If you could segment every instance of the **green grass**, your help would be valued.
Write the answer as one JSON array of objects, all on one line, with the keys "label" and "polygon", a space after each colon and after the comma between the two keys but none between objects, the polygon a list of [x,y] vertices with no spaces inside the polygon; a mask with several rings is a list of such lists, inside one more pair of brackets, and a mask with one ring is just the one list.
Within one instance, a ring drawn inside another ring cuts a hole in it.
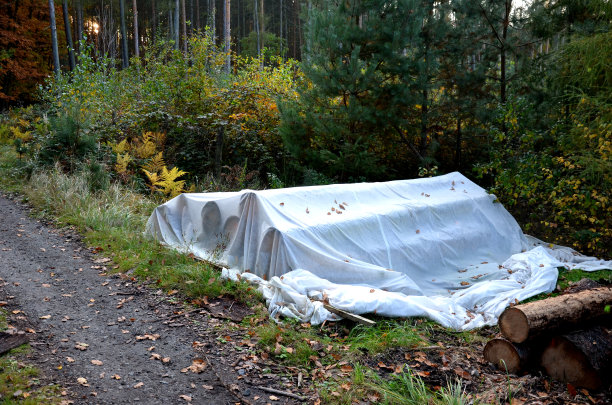
[{"label": "green grass", "polygon": [[[42,385],[39,379],[40,373],[38,369],[22,362],[25,355],[29,352],[30,348],[28,344],[24,344],[0,356],[0,404],[12,404],[16,403],[25,404],[57,404],[61,402],[61,387],[54,385]],[[5,331],[8,327],[8,314],[6,310],[0,308],[0,330]]]},{"label": "green grass", "polygon": [[417,320],[401,321],[385,319],[380,319],[374,327],[367,327],[362,325],[358,325],[352,329],[346,341],[354,351],[360,351],[373,354],[382,352],[394,347],[401,347],[416,348],[420,346],[426,346],[431,344],[427,336],[426,330],[422,326],[417,324]]}]

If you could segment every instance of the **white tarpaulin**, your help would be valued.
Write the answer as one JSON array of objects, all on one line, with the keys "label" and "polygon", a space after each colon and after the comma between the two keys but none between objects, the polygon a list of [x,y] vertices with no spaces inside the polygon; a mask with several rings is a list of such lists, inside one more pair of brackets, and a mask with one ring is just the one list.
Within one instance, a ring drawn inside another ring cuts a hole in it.
[{"label": "white tarpaulin", "polygon": [[332,306],[357,314],[374,313],[392,317],[426,316],[454,329],[467,329],[494,323],[508,303],[555,289],[559,266],[571,267],[579,263],[584,270],[612,269],[612,261],[602,261],[580,255],[570,249],[546,244],[524,235],[515,220],[492,196],[458,172],[433,178],[375,183],[349,184],[224,193],[183,194],[156,208],[147,225],[147,232],[165,244],[228,267],[224,275],[234,278],[241,277],[259,285],[267,300],[272,314],[281,314],[316,323],[335,318],[316,300],[328,300]]}]

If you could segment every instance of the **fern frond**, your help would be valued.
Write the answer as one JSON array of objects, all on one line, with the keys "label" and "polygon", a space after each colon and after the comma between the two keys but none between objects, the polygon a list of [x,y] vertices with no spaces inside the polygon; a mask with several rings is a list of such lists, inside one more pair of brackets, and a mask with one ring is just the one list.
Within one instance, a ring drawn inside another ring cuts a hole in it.
[{"label": "fern frond", "polygon": [[163,158],[163,152],[158,152],[156,155],[151,158],[151,160],[142,166],[142,169],[145,169],[150,172],[158,173],[165,166],[165,162]]},{"label": "fern frond", "polygon": [[187,172],[180,170],[176,167],[175,167],[170,170],[165,166],[161,169],[160,180],[152,184],[155,186],[159,186],[164,194],[171,197],[175,197],[180,194],[184,192],[185,180],[177,180],[178,178],[187,173]]},{"label": "fern frond", "polygon": [[157,187],[155,185],[156,183],[160,181],[160,180],[159,176],[157,172],[151,172],[143,168],[142,171],[144,172],[148,179],[150,183],[151,184],[147,186],[152,190],[150,191],[156,191]]},{"label": "fern frond", "polygon": [[120,154],[118,152],[117,157],[117,161],[114,167],[116,172],[119,174],[125,174],[127,171],[128,164],[131,162],[132,158],[128,153]]},{"label": "fern frond", "polygon": [[117,154],[122,154],[126,152],[129,148],[129,144],[128,144],[126,139],[123,139],[122,141],[117,144],[111,144],[112,151]]}]

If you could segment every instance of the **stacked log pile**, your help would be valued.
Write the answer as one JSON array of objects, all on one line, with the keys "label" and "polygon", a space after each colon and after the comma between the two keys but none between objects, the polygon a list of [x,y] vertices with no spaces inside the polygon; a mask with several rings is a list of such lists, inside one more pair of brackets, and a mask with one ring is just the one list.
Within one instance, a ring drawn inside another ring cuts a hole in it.
[{"label": "stacked log pile", "polygon": [[484,358],[502,369],[515,374],[540,368],[553,378],[576,386],[594,390],[612,382],[612,314],[610,310],[612,306],[612,287],[598,287],[507,308],[501,315],[498,322],[503,338],[495,338],[488,342],[484,349]]}]

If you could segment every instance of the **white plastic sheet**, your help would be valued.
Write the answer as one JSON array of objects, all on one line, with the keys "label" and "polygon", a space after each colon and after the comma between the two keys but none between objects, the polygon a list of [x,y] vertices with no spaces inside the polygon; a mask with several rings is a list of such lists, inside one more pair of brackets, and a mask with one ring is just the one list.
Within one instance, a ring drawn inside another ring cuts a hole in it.
[{"label": "white plastic sheet", "polygon": [[230,268],[224,275],[234,278],[240,277],[258,285],[268,302],[271,313],[294,317],[316,324],[335,317],[316,301],[326,299],[334,306],[356,314],[374,313],[393,317],[426,316],[454,329],[467,329],[494,323],[508,303],[554,289],[558,273],[556,267],[579,265],[585,270],[612,269],[612,263],[580,255],[568,248],[549,245],[524,235],[516,222],[495,198],[458,172],[433,178],[376,183],[351,184],[226,193],[184,194],[156,208],[147,225],[147,232],[168,245]]}]

